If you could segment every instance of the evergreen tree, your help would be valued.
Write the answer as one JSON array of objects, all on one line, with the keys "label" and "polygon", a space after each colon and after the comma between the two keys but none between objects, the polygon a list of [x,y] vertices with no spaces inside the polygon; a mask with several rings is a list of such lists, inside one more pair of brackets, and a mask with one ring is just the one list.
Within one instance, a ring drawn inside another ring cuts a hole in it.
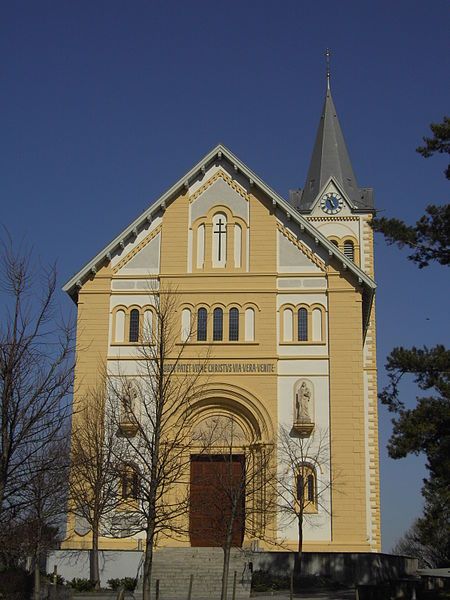
[{"label": "evergreen tree", "polygon": [[[425,480],[422,491],[425,501],[423,516],[415,522],[410,532],[418,546],[434,549],[431,566],[445,566],[450,564],[450,351],[441,344],[431,348],[394,348],[388,357],[386,367],[391,382],[380,394],[381,401],[396,415],[393,419],[393,432],[388,444],[389,455],[396,460],[409,454],[425,453],[429,475]],[[440,206],[431,205],[426,208],[426,214],[412,227],[397,219],[374,218],[374,230],[383,233],[388,243],[413,249],[408,258],[423,268],[435,261],[444,266],[450,265],[450,204]],[[428,158],[436,153],[450,153],[450,118],[444,117],[443,123],[431,125],[433,138],[424,138],[425,146],[417,148],[417,152]],[[404,375],[412,375],[419,388],[424,391],[429,391],[433,394],[418,398],[414,408],[407,408],[399,396],[399,383]],[[450,180],[450,165],[444,173]]]},{"label": "evergreen tree", "polygon": [[[400,248],[407,247],[413,251],[407,258],[418,264],[420,269],[435,261],[444,266],[450,265],[450,204],[438,206],[432,204],[426,207],[424,215],[413,225],[408,225],[401,220],[393,218],[375,218],[372,225],[374,230],[383,234],[389,244],[395,244]],[[446,116],[441,124],[431,124],[430,128],[434,134],[432,138],[424,137],[425,146],[417,147],[416,151],[427,158],[437,153],[450,154],[450,118]],[[446,178],[450,180],[450,164],[444,171]]]}]

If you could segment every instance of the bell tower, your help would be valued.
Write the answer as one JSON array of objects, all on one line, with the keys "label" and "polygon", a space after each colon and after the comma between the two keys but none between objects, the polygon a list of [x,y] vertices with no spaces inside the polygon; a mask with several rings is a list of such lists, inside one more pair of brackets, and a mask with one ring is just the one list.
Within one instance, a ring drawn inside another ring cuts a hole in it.
[{"label": "bell tower", "polygon": [[[328,324],[330,331],[330,344],[329,367],[330,378],[331,452],[335,468],[354,471],[355,475],[350,474],[346,485],[357,490],[363,478],[365,490],[359,489],[360,496],[365,498],[359,509],[359,520],[358,533],[344,506],[339,508],[340,499],[337,494],[334,499],[335,515],[333,527],[335,542],[345,541],[347,534],[365,541],[373,551],[381,551],[377,398],[375,308],[374,303],[371,308],[361,356],[357,333],[358,311],[351,318],[348,308],[340,312],[340,306],[347,294],[351,298],[351,291],[345,289],[344,280],[329,272],[329,299]],[[346,145],[331,92],[329,54],[327,50],[327,72],[325,98],[304,188],[290,192],[290,203],[350,260],[370,277],[374,279],[373,246],[373,233],[370,222],[374,214],[374,197],[372,188],[359,187]],[[358,434],[365,442],[354,456],[363,454],[358,465],[352,463],[352,457],[341,449],[341,437],[346,435],[346,425],[340,421],[342,412],[347,411],[356,419],[351,428],[363,429]],[[349,379],[345,380],[343,373],[349,360],[356,360],[361,361],[353,377],[359,380],[351,392]],[[347,405],[349,394],[353,395],[352,405]],[[341,336],[346,336],[345,345],[340,344]],[[341,529],[340,524],[348,521],[347,525]],[[342,362],[346,351],[350,355]]]}]

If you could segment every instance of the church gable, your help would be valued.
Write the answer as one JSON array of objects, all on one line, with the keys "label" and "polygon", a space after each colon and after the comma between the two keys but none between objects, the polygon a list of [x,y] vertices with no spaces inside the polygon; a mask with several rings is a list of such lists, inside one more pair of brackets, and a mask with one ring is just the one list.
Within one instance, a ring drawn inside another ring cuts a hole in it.
[{"label": "church gable", "polygon": [[189,191],[189,221],[188,268],[190,272],[229,271],[248,271],[249,263],[249,232],[250,196],[243,184],[242,177],[234,178],[224,164],[219,167],[215,164],[204,173],[201,182],[195,182]]},{"label": "church gable", "polygon": [[[372,279],[365,274],[311,223],[285,200],[279,196],[224,146],[219,145],[209,153],[66,283],[64,288],[76,302],[79,290],[102,266],[109,265],[116,271],[126,268],[156,272],[157,240],[138,258],[147,245],[146,238],[156,225],[164,220],[161,236],[159,273],[208,272],[221,268],[246,272],[273,270],[277,262],[277,221],[283,223],[293,236],[291,243],[319,269],[333,257],[337,269],[347,270],[354,280],[366,287],[369,309],[375,286]],[[218,253],[225,235],[228,236],[226,260]],[[283,242],[285,261],[292,261],[292,251]],[[177,240],[176,244],[166,244],[165,240]],[[304,240],[296,232],[298,228],[305,236]],[[215,266],[212,260],[213,252],[217,258]],[[300,245],[304,241],[309,251]],[[306,259],[299,257],[300,264]],[[218,204],[215,210],[216,194]]]},{"label": "church gable", "polygon": [[160,226],[148,234],[139,244],[135,244],[134,248],[127,253],[117,264],[113,269],[113,274],[126,275],[138,275],[155,274],[159,272],[160,264],[161,232]]},{"label": "church gable", "polygon": [[248,209],[249,197],[246,191],[224,171],[219,170],[198,190],[190,197],[191,207],[191,225],[200,217],[206,216],[211,209],[218,205],[222,205],[228,207],[233,214],[247,221],[248,219]]},{"label": "church gable", "polygon": [[323,272],[325,265],[323,260],[313,253],[311,249],[303,242],[295,237],[289,230],[279,224],[277,237],[278,243],[278,272],[294,272],[298,273],[307,272]]}]

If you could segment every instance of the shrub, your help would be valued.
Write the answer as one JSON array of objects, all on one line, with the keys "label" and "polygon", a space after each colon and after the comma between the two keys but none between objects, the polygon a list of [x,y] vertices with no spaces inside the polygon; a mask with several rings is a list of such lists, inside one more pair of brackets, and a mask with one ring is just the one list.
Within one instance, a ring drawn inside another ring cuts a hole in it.
[{"label": "shrub", "polygon": [[122,586],[125,591],[134,591],[136,584],[136,579],[131,577],[120,578],[122,579],[117,578],[108,580],[108,584],[112,590],[119,590]]},{"label": "shrub", "polygon": [[26,600],[31,597],[33,586],[33,576],[19,568],[11,568],[0,571],[0,597],[6,600]]},{"label": "shrub", "polygon": [[82,592],[87,591],[93,591],[95,587],[95,584],[91,580],[83,578],[73,578],[71,582],[69,584],[74,590]]},{"label": "shrub", "polygon": [[253,571],[252,580],[252,590],[254,591],[261,592],[275,590],[289,589],[290,585],[289,576],[280,576],[274,575],[268,571],[261,570]]},{"label": "shrub", "polygon": [[[59,574],[57,574],[56,579],[56,584],[59,585],[65,585],[65,579]],[[47,581],[51,584],[55,583],[54,582],[54,574],[52,573],[47,573],[45,576]]]}]

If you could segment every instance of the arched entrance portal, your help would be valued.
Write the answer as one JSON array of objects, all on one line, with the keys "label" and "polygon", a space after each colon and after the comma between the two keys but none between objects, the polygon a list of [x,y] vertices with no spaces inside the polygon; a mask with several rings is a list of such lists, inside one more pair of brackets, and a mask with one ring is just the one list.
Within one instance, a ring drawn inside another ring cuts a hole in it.
[{"label": "arched entrance portal", "polygon": [[[261,505],[261,499],[265,496],[264,481],[265,466],[262,460],[264,453],[260,425],[245,405],[228,398],[216,398],[203,401],[196,407],[190,463],[190,497],[189,530],[191,546],[217,546],[222,547],[231,543],[235,547],[242,547],[245,533],[250,529],[263,528],[263,510],[256,518],[256,508]],[[255,536],[256,532],[252,530],[251,535]]]}]

